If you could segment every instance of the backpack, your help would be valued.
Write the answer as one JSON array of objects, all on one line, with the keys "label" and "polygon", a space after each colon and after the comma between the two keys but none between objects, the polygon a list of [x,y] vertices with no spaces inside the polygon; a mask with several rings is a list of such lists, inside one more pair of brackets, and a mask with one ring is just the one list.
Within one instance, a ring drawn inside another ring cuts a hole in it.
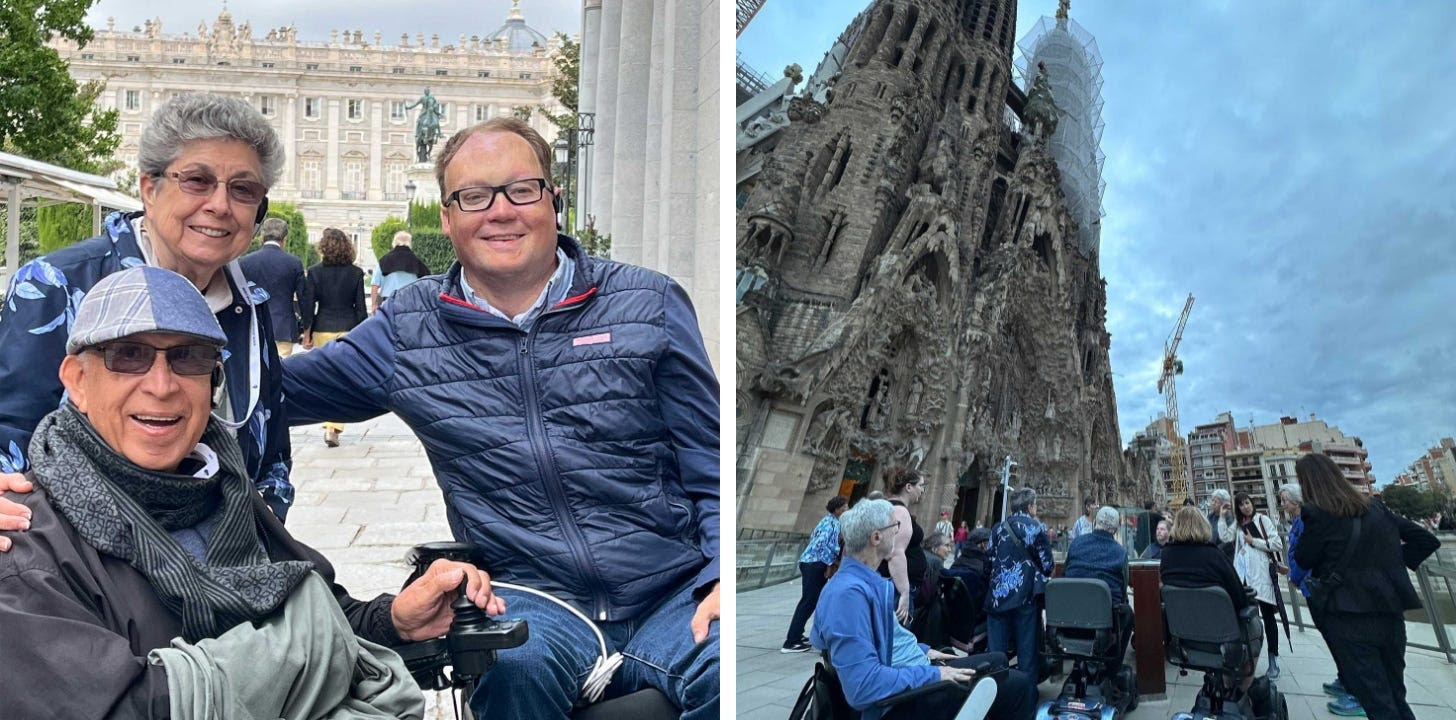
[{"label": "backpack", "polygon": [[816,662],[814,672],[801,691],[787,720],[854,720],[860,715],[848,705],[836,673],[822,662]]}]

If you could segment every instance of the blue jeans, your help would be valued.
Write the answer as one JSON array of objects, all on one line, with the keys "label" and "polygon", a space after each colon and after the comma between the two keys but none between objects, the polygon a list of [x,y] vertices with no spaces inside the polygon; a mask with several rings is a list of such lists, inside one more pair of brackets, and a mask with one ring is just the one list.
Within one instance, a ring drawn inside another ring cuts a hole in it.
[{"label": "blue jeans", "polygon": [[989,614],[987,619],[988,649],[992,652],[1008,652],[1014,641],[1017,660],[1017,668],[1035,680],[1039,677],[1039,669],[1036,642],[1036,630],[1039,610],[1034,599],[1025,606],[1002,613]]},{"label": "blue jeans", "polygon": [[[530,594],[504,589],[498,593],[507,600],[506,618],[528,620],[529,640],[521,647],[497,652],[497,664],[485,675],[470,702],[476,717],[497,720],[567,719],[580,697],[581,685],[600,653],[596,637],[577,617],[553,603]],[[682,720],[718,719],[719,712],[719,624],[715,620],[704,643],[694,644],[689,623],[697,607],[690,588],[683,588],[648,616],[632,620],[597,623],[606,639],[609,652],[623,652],[626,658],[603,697],[608,699],[651,687],[663,692],[673,704],[683,710]]]}]

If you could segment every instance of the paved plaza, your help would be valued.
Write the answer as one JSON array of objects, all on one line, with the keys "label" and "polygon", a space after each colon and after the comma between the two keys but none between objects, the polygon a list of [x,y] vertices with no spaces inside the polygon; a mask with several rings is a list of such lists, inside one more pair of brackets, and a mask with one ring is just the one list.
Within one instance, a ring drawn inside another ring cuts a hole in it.
[{"label": "paved plaza", "polygon": [[[785,655],[779,652],[790,617],[800,594],[800,582],[794,581],[738,594],[736,611],[737,685],[737,716],[754,720],[780,720],[786,718],[819,657],[815,652]],[[1336,717],[1324,707],[1330,698],[1322,693],[1321,684],[1335,678],[1334,663],[1318,632],[1293,630],[1293,648],[1281,636],[1280,663],[1282,674],[1277,683],[1287,698],[1291,720],[1329,720]],[[1411,648],[1406,653],[1408,698],[1417,720],[1456,720],[1456,668],[1436,653]],[[1169,691],[1163,700],[1145,700],[1128,717],[1132,720],[1162,720],[1177,712],[1191,710],[1202,676],[1194,672],[1180,678],[1177,667],[1167,666]],[[1054,698],[1061,683],[1048,681],[1039,688],[1042,700]],[[1268,655],[1264,653],[1257,671],[1262,673]]]}]

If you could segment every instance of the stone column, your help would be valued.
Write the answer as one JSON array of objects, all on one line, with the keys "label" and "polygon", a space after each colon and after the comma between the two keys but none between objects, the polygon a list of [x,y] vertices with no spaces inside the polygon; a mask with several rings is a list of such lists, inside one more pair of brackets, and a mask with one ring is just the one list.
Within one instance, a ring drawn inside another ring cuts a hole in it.
[{"label": "stone column", "polygon": [[[601,44],[602,0],[584,0],[582,17],[582,37],[580,45],[580,72],[578,92],[578,111],[584,114],[597,112],[596,90],[598,81],[599,51]],[[577,221],[578,227],[584,223],[586,213],[590,211],[589,204],[592,192],[591,162],[597,149],[594,138],[593,146],[578,149],[577,168],[577,196],[571,200],[577,209]]]},{"label": "stone column", "polygon": [[370,102],[370,127],[369,150],[369,180],[367,184],[367,199],[373,201],[383,201],[382,189],[383,177],[382,155],[383,151],[382,145],[384,136],[383,121],[387,101],[374,100]]},{"label": "stone column", "polygon": [[660,211],[670,190],[664,157],[672,148],[671,138],[664,137],[665,130],[671,126],[668,108],[673,100],[665,97],[673,72],[673,58],[669,46],[675,45],[676,37],[670,42],[668,36],[673,29],[667,26],[667,3],[653,1],[650,38],[645,38],[648,52],[645,75],[646,105],[643,123],[643,150],[640,156],[643,181],[635,203],[642,213],[641,228],[635,238],[625,238],[620,248],[614,235],[613,254],[615,258],[666,272],[665,258],[660,254],[666,243],[664,223]]},{"label": "stone column", "polygon": [[684,149],[691,157],[697,177],[693,215],[696,227],[692,293],[709,358],[721,375],[725,368],[720,362],[720,328],[721,256],[719,249],[723,241],[720,219],[721,187],[719,180],[721,129],[719,120],[722,84],[719,78],[719,54],[723,36],[719,33],[720,0],[702,0],[702,9],[697,18],[698,30],[696,78],[686,77],[685,82],[694,83],[697,90],[693,117],[696,127],[693,145]]},{"label": "stone column", "polygon": [[284,172],[278,184],[279,188],[290,193],[296,188],[297,164],[296,158],[298,141],[296,126],[298,95],[295,87],[284,99],[282,136],[281,140],[286,150],[285,157]]},{"label": "stone column", "polygon": [[642,193],[646,186],[645,166],[647,110],[650,73],[653,4],[627,1],[622,8],[619,39],[617,105],[615,109],[614,147],[612,152],[611,185],[622,192],[613,192],[609,212],[604,220],[605,230],[613,234],[613,256],[627,258],[640,257],[643,232]]},{"label": "stone column", "polygon": [[340,108],[341,100],[337,98],[328,98],[326,116],[327,120],[326,129],[325,182],[323,195],[325,199],[336,200],[340,199],[339,180],[339,154]]},{"label": "stone column", "polygon": [[616,118],[614,114],[618,105],[619,69],[619,53],[621,46],[621,25],[623,0],[602,0],[599,40],[598,65],[592,69],[596,76],[596,131],[594,137],[595,147],[592,156],[590,205],[589,214],[594,215],[599,222],[598,228],[605,233],[613,197]]}]

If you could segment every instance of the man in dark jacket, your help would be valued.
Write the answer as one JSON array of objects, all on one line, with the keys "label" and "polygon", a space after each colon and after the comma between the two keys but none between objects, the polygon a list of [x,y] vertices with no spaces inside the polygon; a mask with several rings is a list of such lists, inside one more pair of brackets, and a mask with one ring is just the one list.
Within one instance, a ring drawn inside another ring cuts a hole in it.
[{"label": "man in dark jacket", "polygon": [[366,703],[388,717],[421,717],[424,700],[399,657],[382,647],[440,636],[449,628],[456,589],[464,579],[469,599],[491,613],[505,610],[483,573],[467,564],[439,561],[401,593],[359,601],[333,582],[333,569],[321,555],[290,536],[249,482],[237,442],[209,412],[225,335],[200,292],[187,279],[162,268],[140,266],[109,275],[95,284],[79,307],[59,372],[68,400],[36,428],[29,474],[36,491],[9,497],[33,511],[30,532],[14,534],[14,549],[0,556],[0,695],[11,718],[322,717],[347,700],[358,711]]},{"label": "man in dark jacket", "polygon": [[1113,535],[1120,525],[1120,515],[1116,508],[1104,505],[1096,512],[1093,529],[1071,541],[1066,558],[1064,577],[1096,579],[1105,582],[1111,593],[1114,613],[1118,616],[1120,632],[1117,659],[1124,654],[1132,633],[1133,611],[1126,601],[1127,573],[1127,549],[1121,545]]},{"label": "man in dark jacket", "polygon": [[247,279],[268,294],[266,306],[280,357],[288,357],[300,337],[300,328],[296,304],[303,291],[304,271],[300,260],[282,248],[289,231],[289,223],[279,218],[268,218],[261,224],[262,247],[240,258],[239,263]]},{"label": "man in dark jacket", "polygon": [[[628,691],[656,686],[683,710],[686,720],[718,717],[719,390],[689,300],[679,284],[653,271],[587,256],[575,241],[556,232],[549,146],[532,128],[512,118],[497,118],[457,133],[441,150],[435,168],[442,195],[442,228],[451,237],[459,261],[446,272],[404,287],[344,339],[286,362],[285,387],[290,422],[359,421],[392,411],[412,427],[424,445],[447,503],[447,517],[457,539],[479,545],[495,578],[545,591],[573,606],[602,632],[607,649],[628,656],[612,687]],[[477,717],[561,719],[580,698],[592,699],[581,685],[601,653],[589,626],[566,610],[527,594],[504,589],[513,616],[529,620],[531,641],[501,655],[472,700]]]},{"label": "man in dark jacket", "polygon": [[401,230],[395,233],[391,250],[379,259],[379,265],[375,270],[370,284],[371,288],[370,313],[376,312],[381,304],[401,288],[433,273],[413,251],[411,246],[412,236],[409,232]]}]

